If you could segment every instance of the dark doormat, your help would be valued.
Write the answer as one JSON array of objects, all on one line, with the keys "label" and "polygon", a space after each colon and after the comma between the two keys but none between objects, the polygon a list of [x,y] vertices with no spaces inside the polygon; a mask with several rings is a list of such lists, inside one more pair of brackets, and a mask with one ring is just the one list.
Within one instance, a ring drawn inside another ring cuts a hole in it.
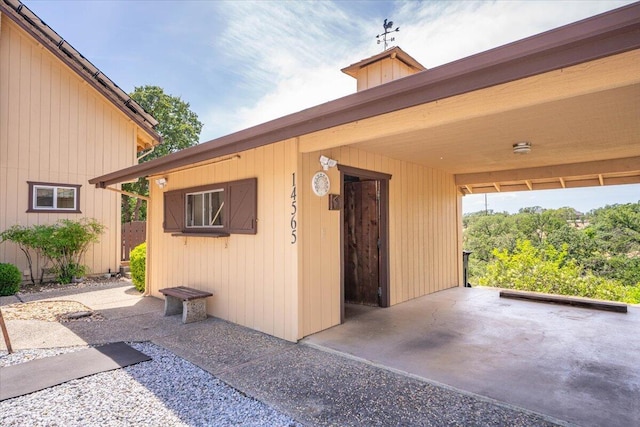
[{"label": "dark doormat", "polygon": [[64,383],[74,379],[78,379],[101,372],[113,370],[152,359],[150,357],[122,342],[118,342],[96,347],[51,357],[39,359],[11,366],[0,368],[0,401],[31,393]]}]

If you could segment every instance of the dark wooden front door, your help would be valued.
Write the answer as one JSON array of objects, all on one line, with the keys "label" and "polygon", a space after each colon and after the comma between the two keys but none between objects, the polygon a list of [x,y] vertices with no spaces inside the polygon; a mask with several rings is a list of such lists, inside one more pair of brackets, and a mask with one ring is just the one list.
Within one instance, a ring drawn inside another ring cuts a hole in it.
[{"label": "dark wooden front door", "polygon": [[344,182],[344,253],[345,257],[344,302],[349,303],[380,306],[379,285],[379,241],[380,233],[379,182],[375,181]]}]

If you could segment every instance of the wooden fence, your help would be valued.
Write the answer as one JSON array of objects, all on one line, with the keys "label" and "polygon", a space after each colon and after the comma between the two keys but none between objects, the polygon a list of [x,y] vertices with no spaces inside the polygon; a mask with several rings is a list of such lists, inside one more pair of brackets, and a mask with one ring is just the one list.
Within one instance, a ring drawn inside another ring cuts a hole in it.
[{"label": "wooden fence", "polygon": [[132,222],[122,224],[122,232],[121,241],[122,249],[121,253],[122,261],[129,261],[130,251],[140,244],[146,241],[146,221],[134,221]]}]

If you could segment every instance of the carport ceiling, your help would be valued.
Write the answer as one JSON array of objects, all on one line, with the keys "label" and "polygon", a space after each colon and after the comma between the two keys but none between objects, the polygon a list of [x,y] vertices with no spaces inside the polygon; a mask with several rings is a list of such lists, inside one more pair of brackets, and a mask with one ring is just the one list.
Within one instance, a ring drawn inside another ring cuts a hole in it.
[{"label": "carport ceiling", "polygon": [[[640,96],[640,85],[634,85],[542,104],[484,116],[476,117],[395,136],[391,144],[384,138],[357,144],[361,148],[457,174],[463,174],[535,167],[629,157],[640,156],[640,117],[638,107]],[[525,155],[513,153],[512,145],[520,141],[529,141],[532,145],[531,153]]]},{"label": "carport ceiling", "polygon": [[[309,137],[301,137],[301,149],[311,148],[320,140],[333,140],[335,145],[350,145],[364,150],[454,173],[461,194],[555,188],[640,182],[640,51],[626,53],[433,102],[316,133]],[[513,144],[527,140],[533,147],[529,154],[513,154]]]}]

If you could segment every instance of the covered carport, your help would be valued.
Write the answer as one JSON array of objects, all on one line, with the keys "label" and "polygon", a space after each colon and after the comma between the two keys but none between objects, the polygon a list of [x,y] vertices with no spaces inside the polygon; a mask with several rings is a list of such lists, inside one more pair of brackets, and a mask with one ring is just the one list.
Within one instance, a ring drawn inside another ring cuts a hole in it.
[{"label": "covered carport", "polygon": [[[419,215],[431,214],[457,223],[429,231],[427,253],[443,252],[456,239],[457,253],[462,254],[462,199],[464,195],[493,192],[527,191],[640,183],[640,4],[633,4],[610,12],[488,51],[359,92],[359,111],[341,110],[343,123],[299,136],[299,151],[305,154],[336,153],[344,147],[445,173],[451,176],[459,199],[450,200],[440,189],[430,193],[397,196],[389,205],[403,205],[407,220],[396,212],[391,237],[412,226],[421,234]],[[424,276],[442,267],[442,262],[423,271],[421,261],[411,258],[426,246],[408,243],[391,248],[397,259],[409,257]],[[414,185],[419,187],[426,184],[403,173],[407,168],[392,171],[382,168],[378,171],[395,174],[390,182],[398,194]],[[411,288],[418,278],[395,275],[395,289]],[[457,213],[438,211],[443,204],[457,203]],[[458,285],[464,283],[461,256],[458,262]],[[441,231],[455,226],[454,235],[443,239]],[[435,194],[435,199],[424,209],[419,203]],[[411,292],[404,292],[402,302],[412,298]],[[369,66],[369,60],[362,60],[361,71]],[[429,283],[429,289],[436,289],[443,284]],[[396,262],[394,272],[406,266]]]},{"label": "covered carport", "polygon": [[[415,75],[415,79],[393,82],[404,103],[413,97],[429,101],[337,126],[300,137],[300,151],[307,152],[334,147],[348,146],[452,173],[459,195],[494,192],[527,191],[640,183],[640,4],[633,5],[504,47]],[[388,368],[555,417],[559,421],[588,426],[640,425],[640,378],[638,371],[640,344],[634,338],[640,325],[640,310],[631,306],[627,314],[601,312],[585,309],[500,299],[496,290],[458,287],[423,296],[386,309],[361,309],[345,323],[304,339],[308,344],[337,351]],[[387,103],[401,102],[388,95]],[[401,89],[414,91],[409,97]]]}]

